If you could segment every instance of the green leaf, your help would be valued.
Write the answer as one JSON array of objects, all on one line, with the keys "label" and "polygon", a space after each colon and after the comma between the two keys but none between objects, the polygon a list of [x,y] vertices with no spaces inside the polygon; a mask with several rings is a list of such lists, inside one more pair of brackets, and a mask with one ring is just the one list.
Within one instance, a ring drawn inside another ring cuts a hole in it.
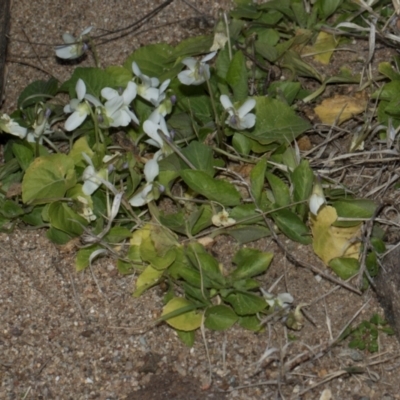
[{"label": "green leaf", "polygon": [[222,234],[223,233],[231,236],[237,241],[241,244],[245,244],[248,243],[253,242],[264,237],[270,236],[271,233],[269,229],[266,227],[258,225],[241,226],[236,225],[236,226],[219,232]]},{"label": "green leaf", "polygon": [[140,255],[143,261],[150,263],[154,268],[159,270],[163,270],[169,267],[174,261],[176,257],[176,253],[174,248],[170,248],[166,253],[161,256],[157,254],[156,249],[153,242],[150,237],[146,237],[148,238],[143,239],[140,248]]},{"label": "green leaf", "polygon": [[234,54],[228,70],[226,76],[226,80],[232,89],[235,101],[241,102],[245,100],[248,96],[248,74],[246,66],[246,61],[242,51],[239,50]]},{"label": "green leaf", "polygon": [[261,206],[262,195],[264,187],[265,175],[267,164],[266,158],[262,158],[251,171],[250,176],[251,192],[255,200],[258,207],[262,207]]},{"label": "green leaf", "polygon": [[47,81],[40,80],[33,82],[26,87],[21,93],[18,99],[18,109],[25,108],[31,106],[40,102],[46,102],[51,98],[56,95],[58,88],[58,82],[55,78],[51,78]]},{"label": "green leaf", "polygon": [[205,314],[205,319],[204,324],[206,328],[213,330],[225,330],[229,328],[238,320],[238,316],[235,313],[230,307],[223,305],[218,305],[207,308]]},{"label": "green leaf", "polygon": [[218,202],[224,206],[234,206],[240,204],[241,197],[240,194],[234,186],[229,182],[225,180],[215,179],[211,177],[206,173],[202,171],[188,170],[181,171],[181,176],[184,182],[194,191],[205,197],[209,200]]},{"label": "green leaf", "polygon": [[267,171],[266,176],[270,186],[274,197],[275,203],[278,207],[283,207],[288,205],[291,203],[291,199],[290,190],[287,184],[281,179],[275,175]]},{"label": "green leaf", "polygon": [[117,87],[126,88],[133,75],[132,70],[131,68],[127,69],[123,67],[119,66],[110,66],[106,68],[107,75],[108,74],[113,79],[115,83],[115,87]]},{"label": "green leaf", "polygon": [[242,279],[249,278],[259,275],[267,270],[271,262],[273,257],[273,253],[269,252],[263,252],[256,249],[248,248],[243,248],[236,253],[232,261],[238,266],[230,275],[233,279],[238,280]]},{"label": "green leaf", "polygon": [[51,203],[48,209],[48,215],[51,225],[55,228],[65,232],[70,235],[75,236],[79,236],[84,232],[84,227],[88,225],[88,221],[84,218],[80,216],[76,213],[65,203],[59,201]]},{"label": "green leaf", "polygon": [[306,201],[308,200],[312,193],[313,186],[314,180],[314,174],[307,160],[302,160],[299,166],[297,166],[291,175],[292,182],[294,187],[293,196],[294,201],[297,202],[304,201],[304,203],[296,205],[296,210],[303,220],[308,214],[308,205]]},{"label": "green leaf", "polygon": [[158,270],[149,265],[144,270],[139,276],[136,282],[136,288],[133,294],[133,297],[138,297],[145,291],[158,283],[164,272],[163,270]]},{"label": "green leaf", "polygon": [[256,97],[256,116],[257,122],[253,132],[245,131],[242,133],[262,144],[269,144],[274,142],[281,143],[290,143],[298,136],[303,133],[311,127],[311,125],[300,117],[286,104],[278,100],[272,99],[268,97]]},{"label": "green leaf", "polygon": [[22,170],[26,171],[29,166],[32,162],[34,158],[34,153],[32,147],[28,144],[30,143],[24,143],[20,144],[15,142],[12,146],[12,150]]},{"label": "green leaf", "polygon": [[84,81],[86,88],[86,93],[94,96],[100,99],[101,91],[104,87],[117,87],[117,82],[115,77],[109,74],[105,71],[99,68],[87,68],[77,67],[74,71],[70,79],[63,83],[61,87],[60,86],[60,91],[67,91],[71,98],[76,98],[76,89],[75,89],[78,79],[82,79]]},{"label": "green leaf", "polygon": [[37,158],[31,163],[24,176],[22,183],[22,199],[24,203],[30,203],[35,202],[35,204],[47,203],[53,199],[62,198],[67,190],[76,184],[76,176],[74,168],[74,163],[72,159],[66,155],[62,154],[54,154]]},{"label": "green leaf", "polygon": [[232,138],[232,144],[234,148],[239,154],[247,156],[250,153],[251,149],[251,142],[249,138],[242,134],[237,132],[235,132]]},{"label": "green leaf", "polygon": [[105,236],[104,239],[109,243],[113,244],[117,244],[128,238],[132,235],[131,231],[125,227],[119,226],[113,226],[110,230]]},{"label": "green leaf", "polygon": [[[188,87],[181,85],[180,86],[181,90],[177,89],[178,101],[178,106],[190,115],[197,121],[201,122],[202,124],[206,124],[210,122],[210,116],[213,112],[212,109],[212,105],[209,96],[198,94],[200,95],[193,95],[193,86]],[[188,88],[192,90],[189,92]]]},{"label": "green leaf", "polygon": [[[208,227],[212,225],[212,221],[213,211],[210,205],[206,204],[200,206],[197,212],[191,214],[189,218],[189,226],[191,230],[191,235],[195,235],[203,230]],[[195,213],[196,215],[197,213],[196,218],[194,223],[191,221],[192,217]]]},{"label": "green leaf", "polygon": [[261,324],[260,326],[260,320],[256,317],[258,316],[242,316],[244,317],[240,317],[238,322],[240,326],[244,328],[245,329],[250,330],[255,332],[259,332],[262,328]]},{"label": "green leaf", "polygon": [[75,261],[75,267],[78,272],[83,270],[87,268],[89,266],[90,258],[95,251],[100,250],[102,249],[100,245],[96,244],[89,247],[80,249],[77,253]]},{"label": "green leaf", "polygon": [[[333,207],[337,210],[338,217],[345,218],[363,218],[367,219],[372,217],[376,209],[376,204],[374,201],[366,199],[352,199],[348,200],[341,200],[333,202]],[[338,221],[333,225],[338,226],[352,226],[356,225],[360,223],[359,221]]]},{"label": "green leaf", "polygon": [[176,329],[175,330],[178,336],[184,344],[188,347],[193,347],[193,346],[195,339],[195,331],[187,331],[187,332]]},{"label": "green leaf", "polygon": [[268,94],[269,96],[281,99],[283,97],[289,106],[293,103],[301,88],[301,84],[298,82],[272,82],[268,89]]},{"label": "green leaf", "polygon": [[25,213],[23,209],[17,204],[14,201],[10,200],[6,200],[3,202],[2,200],[0,203],[0,214],[5,218],[9,219],[13,219],[23,215]]},{"label": "green leaf", "polygon": [[53,227],[51,227],[47,230],[46,235],[46,237],[51,241],[56,244],[61,245],[63,245],[69,242],[72,238],[72,236],[64,232]]},{"label": "green leaf", "polygon": [[357,259],[352,258],[338,257],[340,258],[335,258],[330,261],[329,265],[332,269],[341,279],[346,280],[358,273],[359,269],[359,263]]},{"label": "green leaf", "polygon": [[202,315],[195,312],[196,306],[187,300],[183,298],[175,297],[166,304],[163,309],[162,316],[162,320],[164,320],[171,326],[176,329],[184,331],[191,331],[196,329],[200,327],[202,319]]},{"label": "green leaf", "polygon": [[180,42],[175,48],[173,52],[173,56],[176,60],[180,57],[187,57],[201,54],[208,53],[213,43],[213,35],[208,35],[206,36],[194,36]]},{"label": "green leaf", "polygon": [[[215,172],[213,165],[214,161],[213,156],[213,152],[211,148],[197,141],[191,141],[190,144],[181,150],[182,154],[191,162],[196,169],[202,171],[206,173],[210,176],[214,176]],[[182,169],[187,169],[189,168],[184,161],[181,161]]]},{"label": "green leaf", "polygon": [[266,301],[261,297],[251,293],[241,292],[236,292],[230,294],[223,299],[231,304],[235,312],[240,316],[255,314],[265,309],[267,305]]},{"label": "green leaf", "polygon": [[272,213],[274,221],[280,230],[288,237],[293,240],[303,244],[311,244],[312,240],[310,233],[307,227],[303,222],[296,214],[291,211],[287,209],[283,209]]},{"label": "green leaf", "polygon": [[326,19],[334,13],[338,9],[341,4],[343,0],[317,0],[317,1],[314,6],[318,8],[319,12],[321,18]]},{"label": "green leaf", "polygon": [[21,217],[22,221],[26,223],[27,224],[38,227],[44,225],[44,220],[43,222],[42,215],[43,207],[38,206],[33,208],[30,212],[26,214]]},{"label": "green leaf", "polygon": [[69,153],[69,157],[73,159],[75,165],[85,168],[87,164],[86,160],[84,160],[82,153],[86,153],[92,160],[94,153],[89,144],[87,140],[87,137],[83,136],[74,142],[74,143]]},{"label": "green leaf", "polygon": [[169,78],[173,78],[183,66],[178,64],[175,69],[171,70],[173,64],[176,60],[173,47],[165,43],[158,43],[149,45],[139,48],[127,58],[123,65],[127,70],[132,71],[132,62],[135,61],[138,65],[142,73],[151,77],[157,77],[161,82]]}]

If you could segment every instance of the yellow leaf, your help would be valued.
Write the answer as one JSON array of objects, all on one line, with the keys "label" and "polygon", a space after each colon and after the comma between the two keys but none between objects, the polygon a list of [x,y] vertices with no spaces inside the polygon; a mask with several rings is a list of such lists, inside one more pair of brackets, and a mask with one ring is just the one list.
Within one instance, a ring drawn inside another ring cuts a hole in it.
[{"label": "yellow leaf", "polygon": [[328,124],[332,124],[337,120],[338,125],[347,120],[351,119],[354,115],[362,113],[365,109],[367,105],[367,101],[364,95],[360,94],[353,97],[345,95],[335,95],[334,97],[324,100],[320,105],[316,106],[314,110],[320,119],[322,123]]},{"label": "yellow leaf", "polygon": [[[193,310],[191,311],[185,312],[175,317],[170,318],[166,320],[169,325],[176,329],[186,331],[191,331],[196,329],[200,327],[202,320],[202,315],[197,313]],[[166,304],[163,309],[162,316],[164,316],[168,314],[176,311],[177,312],[182,309],[192,306],[192,303],[185,299],[181,298],[175,297]]]},{"label": "yellow leaf", "polygon": [[328,206],[324,206],[320,210],[316,216],[315,216],[310,213],[310,222],[313,239],[313,246],[314,252],[327,264],[333,259],[339,257],[346,257],[358,259],[361,245],[359,240],[356,239],[360,236],[361,223],[355,226],[349,227],[336,227],[331,225],[337,220],[337,213],[334,207]]},{"label": "yellow leaf", "polygon": [[334,50],[337,46],[338,42],[333,35],[325,32],[320,32],[318,35],[316,40],[314,44],[310,49],[312,53],[317,53],[314,57],[315,60],[325,65],[329,64],[329,62]]},{"label": "yellow leaf", "polygon": [[131,237],[130,242],[131,246],[140,246],[143,240],[148,238],[150,237],[151,229],[151,224],[147,224],[142,227],[142,228],[135,231],[134,232]]},{"label": "yellow leaf", "polygon": [[138,297],[146,290],[157,283],[163,274],[163,270],[157,270],[151,266],[147,266],[137,279],[135,292],[133,294],[134,297]]}]

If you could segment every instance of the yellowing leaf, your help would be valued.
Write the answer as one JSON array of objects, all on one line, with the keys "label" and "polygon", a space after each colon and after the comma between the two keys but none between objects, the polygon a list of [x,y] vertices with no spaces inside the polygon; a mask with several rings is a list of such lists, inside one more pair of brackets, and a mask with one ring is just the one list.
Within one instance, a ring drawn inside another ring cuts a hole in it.
[{"label": "yellowing leaf", "polygon": [[187,331],[191,331],[196,329],[200,327],[202,320],[202,315],[197,313],[193,309],[193,304],[184,298],[179,298],[177,297],[172,299],[164,306],[162,316],[165,316],[171,313],[183,311],[183,313],[173,317],[166,320],[166,322],[174,328],[180,330]]},{"label": "yellowing leaf", "polygon": [[149,224],[144,225],[142,228],[137,230],[133,233],[131,238],[130,241],[131,246],[140,246],[143,240],[148,238],[150,237],[151,229],[151,225]]},{"label": "yellowing leaf", "polygon": [[333,35],[325,32],[320,32],[317,37],[315,42],[311,49],[312,53],[318,53],[314,57],[315,60],[325,65],[329,64],[330,59],[333,53],[333,51],[337,46],[338,42]]},{"label": "yellowing leaf", "polygon": [[314,110],[320,119],[322,123],[329,124],[333,124],[337,118],[337,123],[340,124],[345,121],[351,119],[354,115],[362,113],[365,109],[367,105],[367,101],[363,95],[360,94],[353,97],[344,95],[335,95],[334,97],[324,100],[320,105],[316,106]]},{"label": "yellowing leaf", "polygon": [[135,292],[133,294],[134,297],[138,297],[146,290],[157,283],[162,275],[163,275],[163,271],[161,270],[157,270],[151,266],[147,266],[137,279]]},{"label": "yellowing leaf", "polygon": [[339,257],[345,257],[358,259],[361,245],[359,240],[356,238],[360,236],[361,224],[350,227],[336,227],[331,225],[337,220],[337,213],[334,207],[328,206],[323,206],[316,216],[310,214],[310,219],[311,229],[313,236],[313,247],[314,251],[327,265],[333,259]]}]

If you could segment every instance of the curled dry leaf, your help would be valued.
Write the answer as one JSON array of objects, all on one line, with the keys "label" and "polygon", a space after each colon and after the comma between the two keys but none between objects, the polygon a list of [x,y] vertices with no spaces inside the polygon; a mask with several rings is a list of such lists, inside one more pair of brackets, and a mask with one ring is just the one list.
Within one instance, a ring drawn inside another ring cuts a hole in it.
[{"label": "curled dry leaf", "polygon": [[320,210],[316,216],[315,216],[310,213],[310,222],[313,239],[313,248],[315,253],[328,265],[331,260],[338,257],[345,257],[358,259],[361,245],[357,239],[360,235],[361,224],[349,227],[337,227],[332,225],[337,219],[337,213],[334,207],[328,206],[323,206]]},{"label": "curled dry leaf", "polygon": [[343,95],[336,95],[333,97],[326,99],[319,105],[313,109],[323,123],[333,125],[337,119],[338,125],[350,119],[355,115],[359,114],[365,111],[367,104],[367,100],[364,94],[360,93],[353,96]]}]

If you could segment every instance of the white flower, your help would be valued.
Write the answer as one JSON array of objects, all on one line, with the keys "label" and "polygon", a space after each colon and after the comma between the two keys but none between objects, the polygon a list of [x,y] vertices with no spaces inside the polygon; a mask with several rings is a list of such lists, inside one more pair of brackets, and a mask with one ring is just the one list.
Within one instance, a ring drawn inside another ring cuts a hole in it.
[{"label": "white flower", "polygon": [[97,218],[95,214],[94,215],[93,210],[89,204],[88,200],[85,197],[81,196],[77,196],[77,200],[80,204],[80,209],[78,212],[79,215],[86,219],[89,223],[93,221]]},{"label": "white flower", "polygon": [[162,155],[160,151],[159,151],[154,155],[153,159],[147,161],[144,168],[144,172],[146,183],[140,191],[129,200],[129,203],[134,207],[138,207],[142,206],[146,204],[154,199],[152,192],[154,179],[159,175],[159,169],[158,160]]},{"label": "white flower", "polygon": [[291,303],[294,301],[293,296],[289,293],[281,293],[276,296],[261,288],[261,290],[266,301],[270,308],[287,309],[289,308]]},{"label": "white flower", "polygon": [[212,222],[215,226],[219,227],[223,226],[224,227],[230,226],[236,223],[235,219],[231,218],[229,218],[229,216],[228,212],[224,209],[223,210],[216,214],[212,216]]},{"label": "white flower", "polygon": [[236,130],[243,130],[252,128],[255,124],[256,118],[255,114],[249,113],[255,106],[257,102],[253,99],[249,99],[244,102],[242,106],[238,109],[235,108],[227,95],[221,95],[220,100],[224,108],[230,114],[226,121],[227,125]]},{"label": "white flower", "polygon": [[314,184],[312,194],[309,199],[309,208],[310,212],[314,215],[317,215],[320,208],[325,204],[326,204],[326,200],[323,191],[323,189],[319,181]]},{"label": "white flower", "polygon": [[[159,92],[158,97],[156,101],[152,101],[152,103],[155,107],[159,107],[161,103],[165,100],[166,96],[166,94],[165,92],[169,85],[170,81],[170,79],[167,79],[162,83],[158,89]],[[165,117],[165,114],[164,115]]]},{"label": "white flower", "polygon": [[88,34],[92,29],[92,27],[87,27],[81,34],[78,38],[76,38],[70,34],[67,33],[63,34],[63,39],[66,44],[57,46],[55,49],[57,57],[64,59],[70,60],[78,58],[87,50],[87,45],[84,41],[84,36]]},{"label": "white flower", "polygon": [[204,56],[201,60],[197,60],[191,57],[183,59],[182,63],[188,67],[188,69],[183,71],[178,74],[178,78],[182,84],[189,85],[199,85],[201,84],[210,78],[210,70],[209,65],[205,63],[212,59],[216,55],[216,51]]},{"label": "white flower", "polygon": [[118,91],[114,89],[106,87],[102,89],[101,94],[107,101],[104,106],[106,115],[109,122],[109,126],[114,127],[126,126],[132,121],[139,125],[139,121],[137,117],[134,112],[129,109],[129,106],[136,96],[137,92],[137,85],[133,82],[129,82],[121,96]]},{"label": "white flower", "polygon": [[155,111],[150,115],[149,119],[144,122],[143,127],[144,132],[150,137],[146,142],[165,151],[165,143],[158,131],[159,129],[167,138],[171,139],[171,134],[168,130],[164,117],[159,113]]},{"label": "white flower", "polygon": [[21,126],[6,114],[3,114],[0,118],[0,130],[6,133],[13,134],[11,135],[17,136],[22,139],[26,137],[27,133],[27,128]]},{"label": "white flower", "polygon": [[76,86],[77,99],[71,99],[70,103],[64,107],[64,113],[72,113],[68,118],[65,123],[65,128],[67,131],[71,131],[75,129],[81,125],[90,113],[90,107],[85,99],[90,95],[86,95],[86,85],[82,79],[78,79]]},{"label": "white flower", "polygon": [[146,100],[151,102],[153,104],[157,102],[160,96],[160,92],[158,88],[159,84],[159,80],[154,77],[150,78],[150,77],[142,73],[139,67],[136,62],[132,62],[132,69],[135,75],[141,80],[141,84],[137,85],[137,91],[140,96]]},{"label": "white flower", "polygon": [[82,190],[84,194],[89,196],[93,194],[98,188],[102,183],[102,182],[107,176],[107,169],[104,168],[99,171],[96,171],[90,158],[86,153],[82,152],[82,156],[84,157],[86,161],[89,165],[84,169],[82,176],[84,183],[82,187]]}]

